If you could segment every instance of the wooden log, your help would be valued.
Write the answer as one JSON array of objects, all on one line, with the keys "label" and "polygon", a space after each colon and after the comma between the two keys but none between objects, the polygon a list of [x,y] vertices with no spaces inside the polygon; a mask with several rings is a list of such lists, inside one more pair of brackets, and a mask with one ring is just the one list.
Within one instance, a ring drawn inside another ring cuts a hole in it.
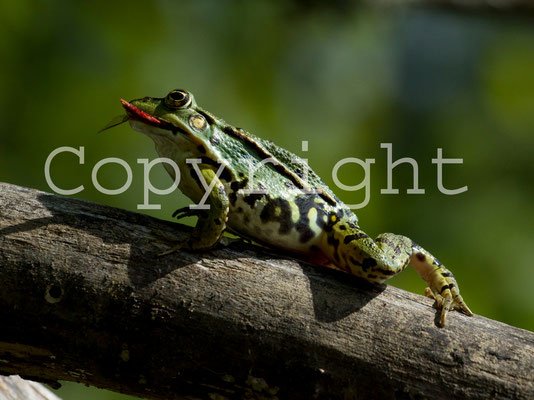
[{"label": "wooden log", "polygon": [[534,399],[534,333],[478,316],[470,318],[452,311],[445,328],[439,328],[431,300],[390,286],[372,286],[346,274],[303,262],[270,250],[239,243],[200,253],[184,251],[159,258],[155,255],[170,246],[152,233],[156,229],[183,239],[187,227],[114,208],[11,185],[0,182],[0,375],[16,374],[39,381],[71,380],[147,398],[214,399],[254,398],[269,399],[469,398],[476,399],[499,398]]}]

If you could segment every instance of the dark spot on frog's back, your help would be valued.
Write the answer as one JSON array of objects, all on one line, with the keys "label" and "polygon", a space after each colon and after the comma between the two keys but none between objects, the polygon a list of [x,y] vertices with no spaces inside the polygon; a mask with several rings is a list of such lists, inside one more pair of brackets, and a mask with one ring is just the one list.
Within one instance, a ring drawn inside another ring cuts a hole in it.
[{"label": "dark spot on frog's back", "polygon": [[425,255],[421,253],[416,253],[416,257],[420,262],[424,262],[426,259]]},{"label": "dark spot on frog's back", "polygon": [[357,224],[353,223],[352,221],[348,221],[347,224],[350,228],[356,230],[360,230]]},{"label": "dark spot on frog's back", "polygon": [[243,197],[244,202],[250,205],[251,208],[254,208],[256,201],[262,198],[265,194],[263,193],[252,193]]},{"label": "dark spot on frog's back", "polygon": [[228,195],[231,205],[234,206],[237,200],[237,191],[242,188],[246,187],[248,183],[248,179],[246,178],[241,181],[233,181],[230,185],[231,192]]},{"label": "dark spot on frog's back", "polygon": [[191,176],[195,182],[199,185],[201,185],[201,183],[199,179],[198,175],[195,169],[190,165],[189,166],[189,171]]},{"label": "dark spot on frog's back", "polygon": [[331,245],[335,251],[333,252],[335,260],[339,262],[340,261],[339,256],[338,250],[339,244],[339,240],[334,237],[334,235],[330,234],[329,234],[327,239],[327,243]]},{"label": "dark spot on frog's back", "polygon": [[[215,172],[218,172],[221,165],[222,164],[206,156],[202,156],[200,159],[202,164],[206,164],[214,167],[215,168]],[[222,171],[219,174],[219,178],[224,181],[228,182],[232,181],[232,176],[228,168],[224,167]],[[199,145],[199,150],[201,146],[205,150],[205,149],[202,145]]]},{"label": "dark spot on frog's back", "polygon": [[324,189],[320,188],[319,188],[315,190],[317,190],[320,197],[329,204],[335,207],[336,206],[338,201],[340,201],[336,198],[332,198]]},{"label": "dark spot on frog's back", "polygon": [[381,268],[375,268],[374,270],[378,273],[380,273],[385,276],[394,275],[396,272],[392,270],[388,270]]},{"label": "dark spot on frog's back", "polygon": [[263,223],[272,222],[277,222],[280,224],[278,232],[280,234],[287,234],[292,230],[291,209],[290,205],[287,200],[280,198],[272,199],[266,196],[267,202],[263,208],[261,213],[260,218]]},{"label": "dark spot on frog's back", "polygon": [[228,168],[225,167],[220,174],[220,179],[225,181],[228,182],[232,181],[232,176]]},{"label": "dark spot on frog's back", "polygon": [[261,181],[258,181],[257,184],[259,189],[265,193],[268,193],[267,188]]},{"label": "dark spot on frog's back", "polygon": [[299,232],[300,236],[299,239],[301,243],[305,243],[314,237],[315,233],[311,229],[308,215],[309,211],[313,208],[317,210],[317,218],[316,223],[321,228],[324,224],[323,215],[324,217],[324,211],[321,205],[315,202],[315,196],[312,194],[304,194],[296,197],[295,202],[299,210],[299,218],[294,228]]},{"label": "dark spot on frog's back", "polygon": [[345,236],[344,240],[344,244],[347,244],[352,241],[357,240],[364,238],[369,238],[369,236],[367,234],[363,233],[357,233],[359,234],[354,234]]},{"label": "dark spot on frog's back", "polygon": [[286,180],[285,179],[284,184],[288,189],[295,189],[296,187],[293,183],[293,182]]},{"label": "dark spot on frog's back", "polygon": [[247,186],[248,182],[248,179],[245,179],[241,181],[233,181],[230,186],[232,191],[235,192],[239,191],[238,190],[243,188]]},{"label": "dark spot on frog's back", "polygon": [[198,151],[202,154],[206,154],[206,148],[202,145],[198,145],[197,148]]},{"label": "dark spot on frog's back", "polygon": [[[202,164],[205,164],[218,167],[220,164],[220,163],[208,157],[204,156],[203,155],[200,159]],[[204,146],[200,145],[199,148]]]},{"label": "dark spot on frog's back", "polygon": [[352,265],[357,266],[362,266],[362,264],[356,259],[352,256],[349,256],[349,260]]},{"label": "dark spot on frog's back", "polygon": [[364,259],[361,265],[364,272],[368,271],[366,270],[373,267],[377,265],[377,264],[376,260],[370,257]]},{"label": "dark spot on frog's back", "polygon": [[315,234],[311,229],[307,228],[302,229],[302,226],[297,226],[296,228],[298,232],[299,230],[300,235],[299,240],[301,243],[305,243],[312,239],[315,235]]}]

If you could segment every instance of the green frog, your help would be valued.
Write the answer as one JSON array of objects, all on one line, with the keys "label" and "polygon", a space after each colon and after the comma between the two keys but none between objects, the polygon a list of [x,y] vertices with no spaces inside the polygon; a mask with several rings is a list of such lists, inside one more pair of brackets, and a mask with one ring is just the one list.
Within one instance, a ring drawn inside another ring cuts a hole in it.
[{"label": "green frog", "polygon": [[[158,155],[173,160],[180,172],[179,189],[199,206],[177,210],[173,215],[178,218],[194,215],[198,220],[188,240],[178,244],[164,254],[183,248],[194,250],[210,249],[220,241],[223,233],[227,231],[260,244],[300,254],[324,266],[340,270],[374,283],[381,283],[402,271],[411,264],[428,285],[426,295],[435,299],[437,308],[441,311],[440,324],[445,325],[448,311],[456,309],[470,316],[471,312],[463,300],[453,274],[436,258],[409,238],[391,233],[383,233],[373,239],[360,228],[357,217],[302,159],[269,141],[229,124],[198,106],[192,94],[181,88],[168,93],[164,98],[146,97],[130,101],[120,100],[127,114],[118,121],[111,122],[105,129],[127,120],[133,129],[149,136],[154,142]],[[170,164],[163,164],[174,180],[177,172]]]}]

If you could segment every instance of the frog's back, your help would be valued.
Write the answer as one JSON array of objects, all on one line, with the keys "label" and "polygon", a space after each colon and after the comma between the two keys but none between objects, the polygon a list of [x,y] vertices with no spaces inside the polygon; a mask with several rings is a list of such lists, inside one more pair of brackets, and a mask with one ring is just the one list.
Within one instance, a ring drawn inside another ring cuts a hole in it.
[{"label": "frog's back", "polygon": [[[301,158],[286,150],[276,146],[273,142],[261,139],[243,130],[239,130],[240,139],[246,141],[249,154],[253,154],[254,174],[241,172],[242,177],[226,184],[226,188],[230,201],[230,210],[228,225],[233,232],[265,244],[305,253],[318,249],[324,233],[333,216],[337,218],[345,217],[357,222],[356,216],[342,203],[320,178]],[[271,160],[258,166],[260,161]],[[230,128],[227,126],[224,132],[228,133]],[[246,164],[241,162],[239,166]]]},{"label": "frog's back", "polygon": [[233,191],[237,188],[235,184],[233,188],[229,187],[230,199],[230,211],[227,224],[231,231],[245,237],[261,243],[294,251],[306,253],[319,247],[322,235],[325,231],[324,227],[328,224],[329,215],[336,213],[336,209],[329,205],[325,201],[315,194],[296,193],[289,191],[282,195],[273,195],[269,193],[244,193],[240,191]]}]

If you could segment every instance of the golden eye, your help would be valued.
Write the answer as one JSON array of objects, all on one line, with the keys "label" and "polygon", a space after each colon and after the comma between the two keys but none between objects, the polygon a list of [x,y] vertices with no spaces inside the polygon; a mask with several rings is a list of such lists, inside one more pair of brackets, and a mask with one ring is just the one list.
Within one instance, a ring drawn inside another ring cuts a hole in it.
[{"label": "golden eye", "polygon": [[198,114],[193,114],[189,119],[189,123],[192,128],[200,132],[204,131],[205,130],[207,126],[207,122],[205,118],[202,115]]},{"label": "golden eye", "polygon": [[165,101],[166,106],[172,109],[181,109],[186,108],[190,106],[192,101],[190,94],[186,91],[182,89],[177,89],[172,91],[166,96]]}]

